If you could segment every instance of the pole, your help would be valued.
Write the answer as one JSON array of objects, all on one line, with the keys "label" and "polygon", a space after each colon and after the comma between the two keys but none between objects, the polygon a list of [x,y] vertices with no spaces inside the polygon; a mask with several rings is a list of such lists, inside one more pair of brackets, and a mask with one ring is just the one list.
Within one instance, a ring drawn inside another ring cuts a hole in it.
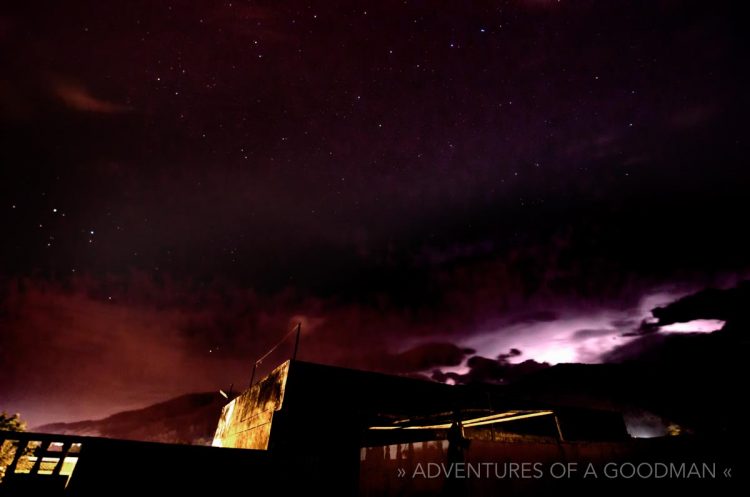
[{"label": "pole", "polygon": [[297,355],[299,346],[300,333],[301,329],[301,322],[298,322],[296,329],[296,333],[295,344],[292,360],[296,360]]},{"label": "pole", "polygon": [[282,344],[287,341],[289,336],[296,331],[296,335],[295,344],[292,360],[295,360],[298,352],[300,335],[301,331],[301,322],[298,322],[295,328],[293,328],[286,333],[282,339],[262,356],[257,359],[256,360],[253,366],[252,374],[249,387],[252,387],[258,364],[263,362],[268,356]]},{"label": "pole", "polygon": [[254,379],[256,372],[257,364],[257,360],[254,364],[251,376],[249,387],[252,387],[253,385]]},{"label": "pole", "polygon": [[563,436],[563,435],[557,414],[555,412],[554,417],[554,419],[556,426],[558,434],[559,440],[559,442],[564,442],[565,440]]}]

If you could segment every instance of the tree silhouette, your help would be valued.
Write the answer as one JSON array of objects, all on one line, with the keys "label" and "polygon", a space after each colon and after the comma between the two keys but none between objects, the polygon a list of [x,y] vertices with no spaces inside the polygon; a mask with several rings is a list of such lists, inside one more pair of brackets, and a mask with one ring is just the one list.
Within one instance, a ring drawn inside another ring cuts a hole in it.
[{"label": "tree silhouette", "polygon": [[[4,410],[0,414],[0,431],[25,431],[26,427],[26,423],[20,418],[19,414],[8,415]],[[0,447],[0,481],[4,478],[6,467],[12,462],[15,451],[15,447],[13,443],[9,441],[4,441]]]}]

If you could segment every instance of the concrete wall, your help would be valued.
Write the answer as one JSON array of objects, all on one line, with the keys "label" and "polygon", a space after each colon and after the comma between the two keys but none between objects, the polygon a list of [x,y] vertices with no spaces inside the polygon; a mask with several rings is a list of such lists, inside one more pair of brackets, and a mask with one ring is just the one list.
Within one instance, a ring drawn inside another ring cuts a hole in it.
[{"label": "concrete wall", "polygon": [[212,445],[218,447],[225,447],[268,450],[273,418],[282,407],[289,370],[290,361],[288,361],[272,371],[269,375],[234,399],[223,408]]}]

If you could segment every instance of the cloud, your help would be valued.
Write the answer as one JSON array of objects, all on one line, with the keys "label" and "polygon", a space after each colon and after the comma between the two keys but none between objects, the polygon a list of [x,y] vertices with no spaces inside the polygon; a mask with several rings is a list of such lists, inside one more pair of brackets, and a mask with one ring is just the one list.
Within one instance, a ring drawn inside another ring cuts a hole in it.
[{"label": "cloud", "polygon": [[[29,414],[33,422],[62,421],[108,414],[119,409],[137,407],[189,391],[208,390],[247,383],[253,361],[272,347],[298,322],[303,322],[299,359],[323,363],[400,374],[423,373],[438,369],[433,378],[460,382],[502,381],[546,363],[614,361],[617,348],[638,338],[621,336],[646,317],[651,308],[675,301],[674,294],[649,292],[636,306],[588,305],[572,298],[564,308],[541,295],[519,300],[510,290],[513,273],[509,265],[494,264],[495,272],[458,268],[438,276],[433,301],[408,305],[385,293],[354,299],[318,297],[290,288],[271,293],[259,293],[226,280],[176,279],[164,274],[157,277],[137,271],[118,276],[94,277],[78,274],[61,282],[35,278],[13,279],[4,286],[0,319],[0,368],[4,373],[0,395],[7,403],[6,408]],[[292,355],[292,339],[284,341],[261,365],[259,376]],[[624,324],[620,330],[611,323]]]},{"label": "cloud", "polygon": [[76,111],[106,114],[112,114],[123,113],[130,110],[127,106],[96,97],[87,89],[83,86],[70,82],[57,81],[53,86],[52,91],[57,98],[68,107]]},{"label": "cloud", "polygon": [[555,321],[560,318],[560,314],[557,312],[549,310],[540,311],[524,314],[513,318],[510,322],[510,324],[525,324],[542,323]]},{"label": "cloud", "polygon": [[609,336],[613,334],[613,330],[610,328],[605,328],[601,329],[582,329],[574,332],[571,337],[571,341],[583,341],[587,340],[591,338],[596,338],[604,336]]},{"label": "cloud", "polygon": [[474,349],[467,348],[463,348],[451,343],[436,342],[419,345],[397,354],[391,354],[384,357],[381,361],[381,368],[387,371],[396,372],[420,372],[441,366],[457,366],[461,364],[466,356],[475,353]]},{"label": "cloud", "polygon": [[679,128],[689,128],[706,124],[718,114],[719,114],[719,109],[714,105],[707,105],[698,105],[686,108],[682,108],[672,114],[669,118],[669,123],[673,126]]},{"label": "cloud", "polygon": [[546,363],[542,363],[532,360],[528,360],[515,364],[508,363],[508,358],[523,355],[519,349],[511,349],[508,353],[502,354],[496,359],[475,355],[468,359],[464,372],[436,370],[432,372],[432,379],[441,382],[450,382],[458,384],[487,383],[505,383],[537,371],[551,367]]},{"label": "cloud", "polygon": [[254,360],[280,344],[260,365],[259,376],[291,356],[294,334],[279,342],[298,321],[302,323],[299,359],[402,374],[461,364],[473,350],[447,342],[429,341],[398,351],[405,336],[427,335],[426,328],[395,308],[388,310],[301,295],[289,289],[265,296],[225,281],[175,280],[166,275],[157,279],[139,271],[125,275],[93,278],[82,274],[57,283],[35,277],[9,280],[1,291],[0,369],[3,373],[0,395],[7,404],[1,407],[24,413],[32,424],[100,417],[122,409],[134,408],[186,392],[211,390],[247,382]]},{"label": "cloud", "polygon": [[[249,358],[262,347],[272,342],[274,333],[282,330],[289,315],[254,312],[250,321],[237,311],[237,300],[207,301],[199,293],[167,281],[161,288],[162,297],[147,303],[148,295],[159,287],[154,281],[136,275],[127,280],[127,288],[118,289],[84,279],[72,280],[68,286],[33,280],[14,280],[3,291],[0,342],[0,368],[3,372],[3,380],[0,384],[0,396],[15,411],[21,411],[33,425],[49,421],[99,417],[118,410],[138,407],[190,391],[215,389],[246,378],[249,373]],[[227,327],[244,327],[245,334],[227,333]],[[248,292],[243,297],[245,308],[253,306],[252,296]]]},{"label": "cloud", "polygon": [[661,326],[659,330],[663,332],[682,333],[709,333],[720,330],[725,325],[724,321],[712,319],[705,320],[701,319],[702,320],[695,320],[682,323],[677,323]]},{"label": "cloud", "polygon": [[735,288],[723,289],[710,288],[687,296],[664,306],[655,308],[652,313],[658,321],[659,326],[664,326],[676,323],[710,319],[737,322],[748,322],[747,304],[750,300],[750,281],[741,281]]},{"label": "cloud", "polygon": [[506,361],[511,358],[517,357],[522,355],[522,353],[519,349],[513,348],[511,348],[508,353],[500,354],[497,358],[502,361]]},{"label": "cloud", "polygon": [[697,364],[704,361],[707,356],[713,354],[720,356],[728,350],[720,350],[734,345],[750,329],[750,315],[746,310],[750,304],[750,282],[742,281],[732,288],[725,289],[709,288],[675,299],[671,302],[654,308],[652,312],[654,319],[644,321],[641,326],[630,334],[635,339],[613,349],[602,356],[605,362],[642,361],[666,362],[671,361],[693,361]]}]

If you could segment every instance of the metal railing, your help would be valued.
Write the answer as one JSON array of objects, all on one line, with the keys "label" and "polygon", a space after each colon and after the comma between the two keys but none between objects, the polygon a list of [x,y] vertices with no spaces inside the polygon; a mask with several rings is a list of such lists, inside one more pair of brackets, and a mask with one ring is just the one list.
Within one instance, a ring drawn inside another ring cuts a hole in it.
[{"label": "metal railing", "polygon": [[253,386],[256,374],[257,367],[261,363],[293,334],[295,334],[295,339],[293,353],[291,359],[296,360],[299,347],[300,334],[301,330],[301,322],[298,322],[291,330],[287,332],[281,340],[272,347],[263,355],[256,359],[254,363],[249,384],[249,388]]},{"label": "metal railing", "polygon": [[[71,475],[81,451],[85,437],[27,432],[0,431],[0,446],[4,451],[13,450],[12,458],[2,472],[3,476],[1,483],[12,480],[17,475],[24,475],[24,478],[48,478],[53,479]],[[72,466],[69,471],[63,472],[66,459],[73,459]],[[50,470],[49,465],[53,465]]]}]

